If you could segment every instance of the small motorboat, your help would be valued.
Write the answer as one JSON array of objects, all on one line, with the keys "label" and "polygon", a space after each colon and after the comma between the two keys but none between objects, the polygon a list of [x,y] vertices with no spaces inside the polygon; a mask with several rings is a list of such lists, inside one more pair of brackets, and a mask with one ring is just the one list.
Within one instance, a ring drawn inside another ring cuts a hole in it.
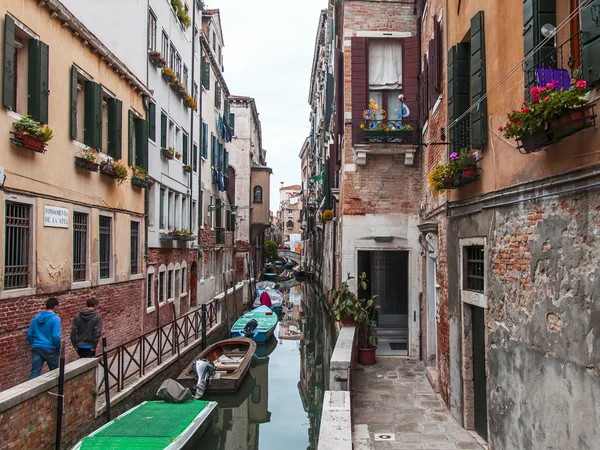
[{"label": "small motorboat", "polygon": [[256,343],[265,343],[274,333],[275,328],[277,324],[278,318],[271,308],[264,306],[260,306],[246,313],[235,322],[231,330],[231,337],[253,337]]},{"label": "small motorboat", "polygon": [[276,283],[271,281],[259,281],[261,282],[257,282],[255,287],[256,289],[256,295],[260,295],[265,289],[274,289],[276,285]]},{"label": "small motorboat", "polygon": [[271,309],[278,315],[281,311],[283,306],[284,300],[283,295],[278,290],[270,288],[265,288],[259,295],[258,292],[253,305],[254,308],[258,308],[261,304],[260,296],[262,292],[266,292],[269,296],[271,301]]},{"label": "small motorboat", "polygon": [[296,270],[295,273],[295,277],[298,278],[302,278],[306,277],[306,272],[303,266],[299,266]]},{"label": "small motorboat", "polygon": [[242,383],[248,372],[252,358],[256,349],[256,343],[251,339],[243,337],[237,337],[220,341],[210,346],[198,355],[195,359],[179,376],[176,381],[194,392],[198,383],[197,368],[195,371],[195,364],[199,361],[206,360],[214,365],[214,372],[205,386],[205,392],[235,392]]},{"label": "small motorboat", "polygon": [[93,449],[104,449],[127,450],[139,448],[147,448],[169,450],[191,449],[196,448],[201,437],[211,424],[213,419],[217,412],[217,403],[213,401],[193,400],[186,403],[170,403],[163,401],[145,401],[129,410],[84,438],[74,446],[72,450]]}]

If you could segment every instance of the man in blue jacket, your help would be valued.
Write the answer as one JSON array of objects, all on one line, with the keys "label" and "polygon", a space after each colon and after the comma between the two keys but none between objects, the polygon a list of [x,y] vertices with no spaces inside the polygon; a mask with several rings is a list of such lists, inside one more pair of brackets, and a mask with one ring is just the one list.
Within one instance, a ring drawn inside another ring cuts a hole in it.
[{"label": "man in blue jacket", "polygon": [[58,366],[59,355],[61,344],[61,319],[55,314],[54,309],[59,303],[57,299],[52,297],[46,301],[46,310],[39,313],[33,318],[27,333],[27,339],[32,348],[32,367],[29,379],[35,378],[39,376],[44,362],[46,362],[50,371],[55,370]]}]

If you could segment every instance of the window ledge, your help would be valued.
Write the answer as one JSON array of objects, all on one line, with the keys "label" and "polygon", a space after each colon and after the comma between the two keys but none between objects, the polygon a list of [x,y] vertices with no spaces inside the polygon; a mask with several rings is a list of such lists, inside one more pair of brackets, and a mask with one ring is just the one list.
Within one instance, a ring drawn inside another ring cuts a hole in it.
[{"label": "window ledge", "polygon": [[71,285],[71,289],[74,290],[78,289],[87,288],[91,287],[91,281],[87,280],[88,281],[73,282]]},{"label": "window ledge", "polygon": [[143,279],[145,278],[143,273],[140,273],[136,274],[131,274],[130,276],[130,280],[138,280]]},{"label": "window ledge", "polygon": [[162,302],[161,304],[159,301],[159,307],[165,306],[166,304],[166,302]]},{"label": "window ledge", "polygon": [[146,309],[147,314],[149,314],[155,311],[157,309],[154,306],[153,307],[147,308],[147,311]]},{"label": "window ledge", "polygon": [[36,288],[34,287],[28,287],[30,288],[25,288],[10,290],[5,290],[0,293],[0,299],[4,299],[34,295],[36,294]]},{"label": "window ledge", "polygon": [[112,284],[115,282],[114,277],[110,277],[112,278],[107,278],[99,279],[98,282],[98,286]]},{"label": "window ledge", "polygon": [[187,291],[186,293],[182,293],[180,294],[180,298],[188,297],[187,296]]},{"label": "window ledge", "polygon": [[24,117],[22,115],[14,111],[10,110],[5,110],[6,115],[18,121],[19,120]]},{"label": "window ledge", "polygon": [[172,303],[174,302],[174,298],[169,298],[168,300],[167,298],[167,303]]}]

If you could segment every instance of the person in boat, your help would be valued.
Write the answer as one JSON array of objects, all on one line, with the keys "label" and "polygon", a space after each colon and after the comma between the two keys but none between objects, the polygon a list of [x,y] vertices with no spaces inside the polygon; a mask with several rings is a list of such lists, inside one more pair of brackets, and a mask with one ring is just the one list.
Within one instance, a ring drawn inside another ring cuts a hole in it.
[{"label": "person in boat", "polygon": [[266,306],[270,308],[272,307],[272,303],[269,295],[265,290],[260,296],[261,305],[264,306]]}]

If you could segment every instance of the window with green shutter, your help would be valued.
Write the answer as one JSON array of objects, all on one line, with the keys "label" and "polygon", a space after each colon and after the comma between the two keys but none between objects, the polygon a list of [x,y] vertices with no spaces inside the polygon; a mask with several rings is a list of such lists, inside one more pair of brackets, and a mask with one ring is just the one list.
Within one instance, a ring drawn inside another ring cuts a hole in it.
[{"label": "window with green shutter", "polygon": [[450,128],[449,133],[452,152],[458,152],[461,148],[470,146],[470,136],[469,127],[470,121],[468,116],[457,123],[454,122],[470,107],[470,44],[466,43],[459,43],[448,51],[448,62],[447,73],[448,81],[447,100],[448,120]]},{"label": "window with green shutter", "polygon": [[210,64],[206,58],[202,57],[201,63],[202,67],[202,85],[205,90],[210,90]]},{"label": "window with green shutter", "polygon": [[488,139],[487,99],[481,100],[486,93],[486,69],[485,48],[484,11],[480,11],[471,18],[471,44],[470,49],[471,57],[470,66],[471,88],[471,105],[476,105],[471,112],[471,146],[474,148],[481,148],[487,143]]},{"label": "window with green shutter", "polygon": [[9,14],[5,14],[4,27],[4,38],[3,61],[3,106],[10,110],[16,110],[16,104],[15,98],[16,92],[16,68],[14,67],[15,57],[15,47],[14,43],[15,39],[14,35],[15,29],[15,24],[14,20]]},{"label": "window with green shutter", "polygon": [[152,102],[149,103],[148,112],[148,124],[149,132],[148,130],[149,137],[152,141],[156,142],[156,105]]},{"label": "window with green shutter", "polygon": [[213,167],[216,166],[216,162],[217,142],[215,135],[211,133],[211,164]]},{"label": "window with green shutter", "polygon": [[223,166],[223,170],[224,174],[227,174],[228,172],[229,163],[228,158],[228,151],[225,150],[224,153]]},{"label": "window with green shutter", "polygon": [[223,144],[219,142],[217,145],[218,145],[217,158],[217,166],[222,172],[223,166]]},{"label": "window with green shutter", "polygon": [[188,164],[188,136],[186,133],[182,133],[182,157],[183,163],[184,165]]},{"label": "window with green shutter", "polygon": [[198,170],[198,146],[195,142],[193,145],[192,163],[194,172],[197,172]]},{"label": "window with green shutter", "polygon": [[135,121],[135,165],[144,168],[147,172],[148,168],[148,141],[149,125],[147,120],[136,118]]},{"label": "window with green shutter", "polygon": [[160,141],[161,148],[166,148],[167,146],[167,134],[168,130],[167,117],[164,113],[161,113],[161,143]]},{"label": "window with green shutter", "polygon": [[77,133],[78,129],[77,125],[78,99],[78,72],[76,67],[73,64],[71,68],[70,93],[70,136],[72,140],[77,140]]},{"label": "window with green shutter", "polygon": [[131,166],[135,165],[135,147],[134,149],[135,141],[135,119],[133,111],[129,109],[128,114],[128,164]]},{"label": "window with green shutter", "polygon": [[202,141],[201,145],[202,157],[206,159],[208,155],[208,126],[207,124],[203,122],[202,125]]},{"label": "window with green shutter", "polygon": [[86,145],[95,149],[101,149],[101,141],[102,137],[101,133],[102,127],[102,90],[100,85],[91,81],[85,81],[85,100],[84,123],[84,142]]},{"label": "window with green shutter", "polygon": [[590,88],[600,81],[600,0],[593,0],[590,5],[581,11],[581,34],[582,56],[581,61],[582,77],[588,84]]},{"label": "window with green shutter", "polygon": [[221,90],[220,86],[218,82],[215,82],[215,106],[217,109],[221,109]]},{"label": "window with green shutter", "polygon": [[119,99],[112,98],[107,99],[108,115],[108,155],[115,159],[122,159],[122,103]]},{"label": "window with green shutter", "polygon": [[49,49],[48,45],[37,39],[29,39],[28,68],[28,114],[35,120],[42,123],[48,123],[48,107],[49,87],[48,83],[49,77]]},{"label": "window with green shutter", "polygon": [[229,123],[231,128],[231,132],[232,136],[235,136],[235,115],[234,113],[230,113],[229,116]]},{"label": "window with green shutter", "polygon": [[[524,55],[527,56],[545,39],[541,32],[543,25],[548,24],[556,25],[556,0],[523,0],[523,23]],[[529,99],[529,92],[531,87],[537,84],[537,80],[535,68],[543,62],[545,67],[555,67],[555,62],[549,56],[555,51],[554,46],[554,42],[551,38],[540,48],[534,53],[533,57],[524,62],[525,84],[525,97]]]}]

